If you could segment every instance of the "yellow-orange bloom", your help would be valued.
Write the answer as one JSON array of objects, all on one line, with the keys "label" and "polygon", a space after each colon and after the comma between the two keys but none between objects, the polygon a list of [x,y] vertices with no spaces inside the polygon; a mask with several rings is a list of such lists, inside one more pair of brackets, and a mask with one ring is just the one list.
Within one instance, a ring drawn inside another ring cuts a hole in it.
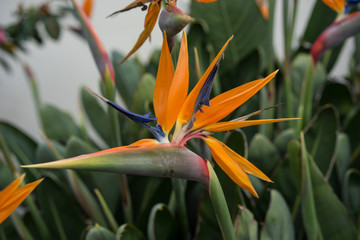
[{"label": "yellow-orange bloom", "polygon": [[344,12],[345,4],[345,0],[322,0],[324,3],[338,13],[341,14]]},{"label": "yellow-orange bloom", "polygon": [[38,180],[20,187],[19,186],[21,182],[25,176],[23,173],[20,177],[15,180],[4,189],[0,192],[0,224],[23,202],[26,198],[37,186],[43,179]]}]

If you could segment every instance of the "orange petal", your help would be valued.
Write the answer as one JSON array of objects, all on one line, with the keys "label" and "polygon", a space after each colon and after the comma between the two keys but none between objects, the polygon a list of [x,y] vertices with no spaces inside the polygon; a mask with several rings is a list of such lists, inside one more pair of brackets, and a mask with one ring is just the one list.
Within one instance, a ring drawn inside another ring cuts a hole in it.
[{"label": "orange petal", "polygon": [[5,189],[0,192],[0,208],[4,203],[8,198],[9,198],[11,194],[16,191],[16,190],[24,178],[25,176],[25,174],[23,174],[15,180],[5,188]]},{"label": "orange petal", "polygon": [[82,7],[83,10],[87,16],[88,17],[90,17],[92,12],[93,6],[93,0],[85,0]]},{"label": "orange petal", "polygon": [[196,0],[197,2],[208,3],[214,2],[218,0]]},{"label": "orange petal", "polygon": [[211,137],[207,137],[203,139],[209,147],[214,158],[216,162],[229,177],[237,184],[244,189],[248,191],[253,195],[258,198],[258,196],[248,176],[243,168],[229,155],[225,145],[221,142]]},{"label": "orange petal", "polygon": [[221,132],[233,130],[239,128],[241,128],[251,126],[264,124],[278,122],[292,120],[296,120],[299,118],[286,118],[282,119],[264,119],[256,120],[238,121],[220,122],[211,124],[203,127],[202,129],[206,131],[213,132]]},{"label": "orange petal", "polygon": [[154,1],[156,2],[151,2],[149,6],[148,12],[145,18],[144,29],[142,33],[140,35],[135,45],[119,64],[121,64],[140,48],[147,38],[149,38],[152,31],[156,23],[161,7],[161,1]]},{"label": "orange petal", "polygon": [[201,89],[215,65],[223,54],[230,41],[233,37],[230,37],[228,41],[226,42],[213,61],[204,74],[190,93],[186,99],[179,113],[178,118],[179,123],[183,125],[187,123],[191,118],[194,110],[194,106]]},{"label": "orange petal", "polygon": [[269,9],[268,0],[256,0],[256,2],[260,11],[260,12],[265,20],[268,20],[269,16]]},{"label": "orange petal", "polygon": [[9,196],[5,203],[0,206],[0,224],[21,204],[25,199],[37,186],[44,179],[41,179],[34,182],[25,185],[20,188],[19,188]]},{"label": "orange petal", "polygon": [[185,32],[183,32],[179,56],[174,77],[172,81],[171,86],[169,90],[166,110],[167,112],[167,116],[166,123],[163,129],[164,131],[169,132],[172,128],[176,120],[180,110],[185,100],[188,93],[189,77],[188,49],[187,42],[187,38]]},{"label": "orange petal", "polygon": [[157,121],[160,125],[165,131],[167,113],[166,115],[168,98],[171,85],[174,75],[174,70],[172,61],[170,53],[168,46],[166,32],[164,32],[163,42],[162,47],[158,70],[155,85],[153,100],[154,109],[156,117],[158,118]]},{"label": "orange petal", "polygon": [[269,82],[276,74],[279,71],[277,70],[265,78],[247,83],[236,88],[230,90],[214,98],[210,102],[210,106],[203,106],[202,109],[203,112],[198,111],[195,115],[195,119],[193,129],[197,129],[210,124],[215,123],[224,118],[245,102],[250,98]]},{"label": "orange petal", "polygon": [[324,3],[335,11],[339,13],[344,11],[345,5],[345,0],[323,0]]}]

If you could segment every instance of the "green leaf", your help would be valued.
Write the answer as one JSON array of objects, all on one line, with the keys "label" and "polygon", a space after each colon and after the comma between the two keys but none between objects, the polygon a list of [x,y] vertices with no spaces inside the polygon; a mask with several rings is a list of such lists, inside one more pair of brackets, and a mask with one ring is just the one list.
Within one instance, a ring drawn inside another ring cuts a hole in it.
[{"label": "green leaf", "polygon": [[[223,45],[230,36],[235,35],[235,37],[226,51],[224,60],[223,61],[223,72],[228,71],[238,64],[240,60],[241,60],[255,49],[259,49],[260,59],[260,69],[264,69],[264,68],[270,60],[272,48],[271,46],[272,42],[269,22],[263,19],[259,11],[255,1],[220,0],[209,4],[204,4],[199,2],[193,1],[191,7],[191,16],[195,18],[204,20],[209,25],[209,31],[207,35],[208,40],[214,47],[216,51],[220,50]],[[251,27],[248,26],[251,21]]]},{"label": "green leaf", "polygon": [[350,214],[355,221],[359,221],[360,193],[360,171],[356,169],[350,169],[346,172],[345,179],[343,195],[344,202]]},{"label": "green leaf", "polygon": [[107,229],[101,226],[97,225],[93,227],[92,227],[87,234],[85,239],[88,240],[115,240],[115,235]]},{"label": "green leaf", "polygon": [[59,38],[61,30],[60,25],[56,18],[51,16],[46,18],[45,18],[43,22],[46,30],[49,36],[55,40]]},{"label": "green leaf", "polygon": [[360,119],[360,109],[359,105],[355,107],[349,112],[349,113],[345,123],[344,132],[348,135],[351,145],[351,154],[352,152],[351,161],[351,165],[356,166],[359,170],[360,168],[360,134],[358,134],[359,125]]},{"label": "green leaf", "polygon": [[40,107],[41,116],[43,124],[43,129],[45,133],[48,138],[53,139],[60,141],[67,141],[72,135],[79,136],[80,133],[78,128],[72,118],[69,114],[63,111],[52,105],[45,104]]},{"label": "green leaf", "polygon": [[124,225],[120,226],[116,234],[116,240],[144,240],[146,239],[143,233],[133,225],[131,224],[122,224]]},{"label": "green leaf", "polygon": [[[19,159],[20,155],[20,154],[24,154],[30,159],[34,159],[37,146],[37,143],[30,137],[27,134],[11,124],[3,121],[0,121],[0,131],[4,138],[5,138],[6,142],[9,147],[11,152],[13,152]],[[18,152],[20,148],[21,152]]]},{"label": "green leaf", "polygon": [[92,153],[98,150],[96,149],[84,141],[79,138],[75,136],[71,136],[67,143],[66,150],[64,156],[66,158],[74,157],[79,155],[91,153]]},{"label": "green leaf", "polygon": [[155,205],[152,209],[149,217],[148,228],[148,238],[151,240],[163,240],[172,239],[176,238],[177,234],[177,226],[172,215],[169,210],[166,206],[165,204],[160,203]]},{"label": "green leaf", "polygon": [[330,164],[335,156],[335,150],[338,132],[339,131],[338,120],[338,115],[335,108],[330,105],[326,105],[320,109],[310,122],[305,133],[306,144],[307,148],[319,167],[323,174],[329,176],[331,170],[332,164]]},{"label": "green leaf", "polygon": [[235,221],[235,226],[234,226],[236,233],[237,239],[242,240],[246,240],[244,239],[251,240],[257,240],[258,238],[258,224],[253,215],[251,211],[250,211],[246,208],[240,208],[240,211],[237,217],[238,221]]},{"label": "green leaf", "polygon": [[[307,199],[310,200],[309,197],[313,196],[314,209],[312,210],[316,215],[317,222],[320,226],[323,239],[330,240],[356,239],[357,238],[354,226],[344,206],[343,205],[334,193],[331,187],[325,179],[320,170],[312,159],[310,155],[307,154],[304,143],[302,143],[302,151],[304,164],[305,168],[304,168],[306,180],[305,191],[303,196],[303,200]],[[313,214],[313,218],[304,218],[304,224],[314,230],[314,221],[315,217]],[[314,232],[307,231],[308,237],[313,236],[319,236],[318,229]],[[309,213],[310,209],[306,207],[310,205],[302,203],[302,210]]]},{"label": "green leaf", "polygon": [[313,188],[312,181],[312,176],[310,170],[310,164],[309,155],[306,149],[306,147],[303,134],[302,133],[301,138],[302,174],[303,177],[302,182],[303,186],[302,187],[302,195],[301,202],[302,214],[303,222],[306,234],[309,240],[314,240],[323,239],[323,236],[320,227],[318,218],[316,213],[316,209],[314,197],[315,192]]},{"label": "green leaf", "polygon": [[294,130],[295,129],[289,128],[279,133],[276,137],[274,141],[276,148],[282,153],[286,153],[288,149],[288,145],[290,141],[296,138],[296,134]]},{"label": "green leaf", "polygon": [[343,183],[345,179],[345,173],[349,166],[350,162],[351,152],[351,148],[350,141],[348,137],[345,133],[340,133],[338,139],[335,152],[336,152],[336,167],[338,174],[340,182]]},{"label": "green leaf", "polygon": [[342,83],[338,82],[328,82],[325,86],[322,92],[320,101],[319,105],[324,105],[328,103],[332,104],[336,107],[340,114],[340,116],[346,116],[346,115],[350,110],[353,105],[353,100],[354,98],[352,93],[351,90],[352,87],[346,82]]},{"label": "green leaf", "polygon": [[256,134],[252,140],[250,144],[249,153],[249,159],[255,166],[263,171],[266,175],[270,175],[270,174],[275,167],[279,162],[280,161],[280,157],[273,143],[265,136],[261,134]]},{"label": "green leaf", "polygon": [[87,214],[87,215],[91,217],[94,222],[106,227],[107,225],[105,220],[100,209],[98,202],[96,201],[94,196],[89,190],[85,184],[77,175],[74,171],[67,171],[68,179],[70,183],[72,189],[79,203],[82,208]]},{"label": "green leaf", "polygon": [[295,239],[295,234],[291,216],[289,209],[284,199],[278,191],[272,189],[271,194],[271,200],[270,204],[269,209],[266,215],[265,224],[261,232],[261,240],[269,240],[273,239],[282,240],[290,240]]},{"label": "green leaf", "polygon": [[109,119],[106,117],[108,116],[105,110],[97,99],[86,90],[87,89],[82,88],[81,91],[81,96],[82,104],[88,119],[93,127],[96,131],[106,143],[110,146],[111,144],[111,132],[109,124]]},{"label": "green leaf", "polygon": [[122,60],[124,56],[120,53],[116,51],[112,53],[112,62],[114,66],[115,74],[116,87],[127,106],[131,106],[133,99],[134,94],[136,90],[137,85],[140,80],[142,74],[142,70],[140,66],[134,60],[130,59],[119,65],[118,63]]}]

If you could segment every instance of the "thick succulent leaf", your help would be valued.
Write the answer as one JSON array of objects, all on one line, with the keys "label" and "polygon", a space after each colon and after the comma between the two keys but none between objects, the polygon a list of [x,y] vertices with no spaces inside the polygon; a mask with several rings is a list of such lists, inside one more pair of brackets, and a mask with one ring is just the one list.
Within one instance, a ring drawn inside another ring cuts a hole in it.
[{"label": "thick succulent leaf", "polygon": [[352,217],[355,221],[358,221],[360,212],[359,213],[360,200],[359,195],[360,197],[360,171],[352,168],[347,171],[345,177],[344,189],[343,196],[344,202],[348,210]]},{"label": "thick succulent leaf", "polygon": [[261,232],[261,240],[270,240],[274,239],[281,240],[295,240],[295,234],[290,211],[288,206],[285,200],[280,193],[275,190],[271,190],[271,200],[270,204],[269,209],[266,215],[265,224]]},{"label": "thick succulent leaf", "polygon": [[252,212],[246,208],[241,208],[238,217],[239,221],[235,221],[235,225],[234,227],[236,232],[237,238],[237,239],[258,240],[258,224],[256,220],[255,221],[254,216]]},{"label": "thick succulent leaf", "polygon": [[[204,20],[209,25],[209,31],[207,36],[210,43],[214,46],[215,50],[219,50],[227,38],[234,34],[235,35],[234,42],[230,45],[223,63],[222,69],[226,71],[233,68],[237,63],[255,49],[262,49],[261,54],[261,69],[265,67],[271,56],[270,51],[272,51],[271,46],[272,42],[270,30],[270,25],[268,21],[264,20],[255,2],[256,1],[246,1],[228,0],[226,1],[220,0],[210,4],[204,4],[196,2],[193,2],[191,6],[191,16],[195,18]],[[250,21],[252,25],[248,25]]]},{"label": "thick succulent leaf", "polygon": [[340,133],[338,137],[338,140],[336,144],[336,151],[335,149],[336,155],[336,161],[335,163],[338,177],[341,183],[344,183],[346,170],[349,168],[351,155],[351,146],[349,138],[345,133]]},{"label": "thick succulent leaf", "polygon": [[177,225],[171,213],[165,204],[160,203],[155,205],[152,209],[149,217],[148,228],[148,238],[151,240],[160,240],[175,239],[178,234],[176,231]]},{"label": "thick succulent leaf", "polygon": [[138,63],[136,59],[132,59],[128,60],[120,65],[116,64],[121,61],[124,57],[122,53],[115,51],[112,54],[112,62],[115,67],[115,74],[116,88],[120,94],[120,95],[128,107],[130,107],[132,103],[133,99],[134,93],[141,78],[143,71],[142,66]]},{"label": "thick succulent leaf", "polygon": [[256,134],[252,140],[250,144],[249,153],[249,161],[251,162],[264,172],[265,174],[269,175],[275,167],[279,162],[280,161],[280,157],[273,143],[265,136],[260,134]]},{"label": "thick succulent leaf", "polygon": [[144,240],[146,239],[143,233],[135,226],[131,224],[123,224],[123,225],[119,227],[118,231],[117,231],[115,239],[118,240]]},{"label": "thick succulent leaf", "polygon": [[45,133],[48,138],[57,140],[61,141],[65,141],[73,135],[78,136],[79,134],[79,130],[71,116],[67,113],[63,111],[52,105],[45,104],[40,107],[42,121],[43,125],[43,129]]},{"label": "thick succulent leaf", "polygon": [[359,170],[360,168],[360,136],[358,133],[358,128],[360,120],[360,107],[356,105],[349,113],[345,123],[345,127],[344,132],[348,135],[351,145],[351,153],[352,151],[351,162],[352,166],[356,166]]},{"label": "thick succulent leaf", "polygon": [[61,169],[75,169],[112,172],[149,176],[183,178],[201,182],[208,186],[208,171],[204,160],[184,147],[179,147],[168,144],[160,144],[158,145],[142,146],[134,145],[110,149],[95,153],[57,161],[40,164],[28,165],[22,167]]},{"label": "thick succulent leaf", "polygon": [[96,225],[90,229],[86,235],[85,240],[114,240],[115,238],[115,237],[114,233],[113,233],[107,229],[101,226],[97,225]]}]

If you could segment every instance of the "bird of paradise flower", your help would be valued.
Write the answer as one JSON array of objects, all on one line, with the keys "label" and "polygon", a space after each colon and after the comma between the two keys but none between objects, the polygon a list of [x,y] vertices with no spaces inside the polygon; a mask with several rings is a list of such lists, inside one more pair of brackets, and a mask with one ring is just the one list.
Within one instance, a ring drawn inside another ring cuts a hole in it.
[{"label": "bird of paradise flower", "polygon": [[38,180],[20,187],[19,186],[24,178],[26,174],[23,174],[11,183],[4,189],[0,192],[0,224],[18,207],[35,188],[41,183],[43,179]]},{"label": "bird of paradise flower", "polygon": [[[92,170],[107,171],[154,176],[183,178],[201,182],[208,186],[209,182],[209,171],[205,160],[201,158],[186,148],[186,143],[190,140],[195,138],[202,139],[208,146],[216,162],[233,181],[256,197],[258,196],[247,174],[251,174],[266,181],[271,181],[268,177],[247,160],[212,136],[215,132],[223,132],[249,126],[291,120],[291,118],[279,119],[247,120],[252,114],[225,122],[219,122],[245,102],[261,89],[276,75],[277,70],[265,78],[247,83],[223,93],[209,101],[212,84],[219,67],[220,60],[232,37],[227,41],[191,92],[188,95],[189,70],[187,41],[185,32],[182,37],[177,66],[174,70],[166,38],[165,32],[164,37],[154,92],[153,102],[156,118],[150,118],[150,114],[140,115],[127,111],[113,102],[94,93],[99,98],[132,120],[146,128],[154,135],[156,139],[142,139],[128,146],[118,147],[91,154],[83,155],[73,158],[53,162],[22,166],[24,167],[84,169]],[[157,120],[156,126],[149,126],[149,122]]]},{"label": "bird of paradise flower", "polygon": [[314,63],[316,64],[321,56],[325,51],[333,48],[337,46],[343,42],[348,38],[360,32],[360,13],[358,10],[357,6],[360,1],[358,0],[322,0],[325,4],[337,13],[337,17],[333,23],[323,31],[319,37],[315,41],[311,49],[310,53],[312,56]]}]

